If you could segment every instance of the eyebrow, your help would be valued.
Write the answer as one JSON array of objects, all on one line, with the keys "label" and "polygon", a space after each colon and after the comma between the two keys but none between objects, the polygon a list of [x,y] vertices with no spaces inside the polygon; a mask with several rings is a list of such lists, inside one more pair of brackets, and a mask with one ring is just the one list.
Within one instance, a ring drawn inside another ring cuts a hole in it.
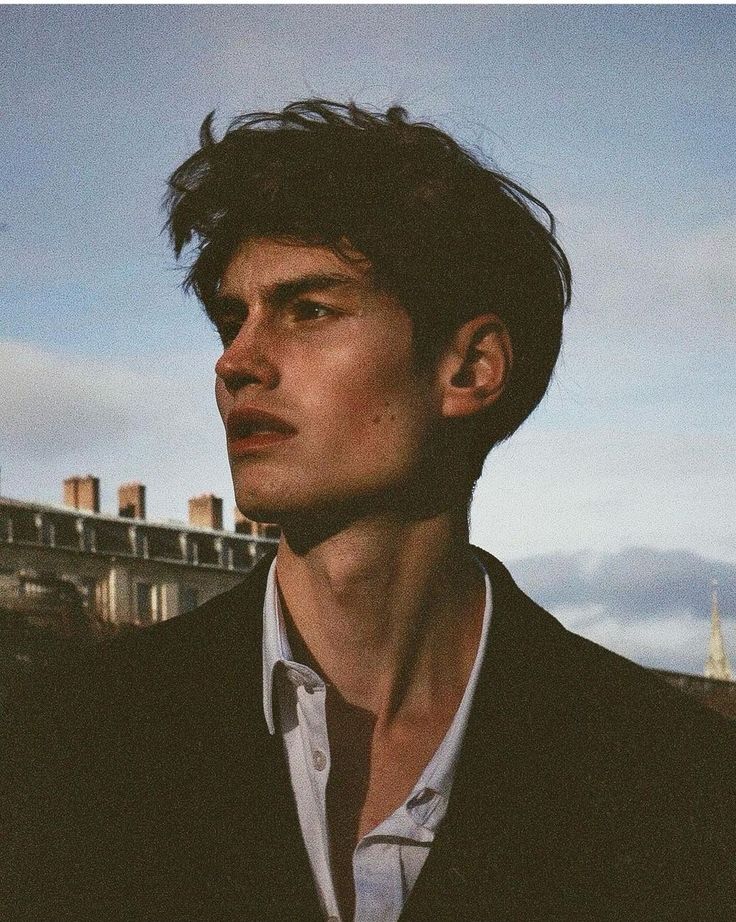
[{"label": "eyebrow", "polygon": [[[356,285],[356,278],[338,273],[314,273],[275,283],[265,289],[265,299],[276,306],[282,306],[302,295],[320,291],[325,291]],[[247,302],[239,296],[225,292],[215,296],[207,308],[208,315],[214,313],[219,309],[235,306],[239,306],[247,309]]]}]

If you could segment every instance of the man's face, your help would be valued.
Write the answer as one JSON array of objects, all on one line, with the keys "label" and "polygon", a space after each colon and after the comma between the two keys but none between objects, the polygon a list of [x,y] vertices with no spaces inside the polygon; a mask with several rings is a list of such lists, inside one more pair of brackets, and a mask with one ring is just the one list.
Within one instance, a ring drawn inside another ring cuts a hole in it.
[{"label": "man's face", "polygon": [[414,368],[411,318],[395,298],[373,286],[366,261],[346,261],[327,248],[259,238],[247,241],[236,253],[223,275],[216,302],[207,308],[226,346],[216,366],[216,399],[227,433],[229,455],[237,504],[246,516],[279,523],[294,515],[330,513],[383,498],[412,481],[419,464],[428,433],[439,414],[432,374],[419,375]]}]

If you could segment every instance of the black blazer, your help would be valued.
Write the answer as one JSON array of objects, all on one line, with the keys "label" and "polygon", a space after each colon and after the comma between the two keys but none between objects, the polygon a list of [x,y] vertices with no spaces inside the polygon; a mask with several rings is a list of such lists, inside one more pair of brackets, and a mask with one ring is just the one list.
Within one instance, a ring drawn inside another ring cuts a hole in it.
[{"label": "black blazer", "polygon": [[[48,679],[44,688],[8,705],[4,795],[6,838],[2,918],[10,921],[261,922],[319,920],[320,914],[299,827],[279,738],[269,736],[262,712],[261,614],[268,558],[240,586],[192,612],[109,646],[91,662]],[[736,921],[736,735],[734,726],[635,665],[571,633],[524,595],[498,561],[483,553],[492,580],[494,608],[488,648],[446,817],[401,917],[402,922],[524,922],[561,920]]]}]

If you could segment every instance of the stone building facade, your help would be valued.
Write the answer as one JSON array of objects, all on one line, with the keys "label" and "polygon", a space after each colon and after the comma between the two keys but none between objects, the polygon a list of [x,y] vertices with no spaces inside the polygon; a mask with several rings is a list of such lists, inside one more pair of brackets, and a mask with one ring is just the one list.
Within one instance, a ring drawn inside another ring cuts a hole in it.
[{"label": "stone building facade", "polygon": [[[222,529],[222,501],[212,496],[195,498],[196,524],[161,523],[145,521],[145,492],[141,484],[124,484],[120,491],[120,513],[117,517],[99,513],[99,485],[94,478],[69,478],[64,486],[65,507],[0,498],[0,599],[22,593],[29,579],[62,580],[78,589],[87,617],[93,621],[142,626],[177,616],[240,582],[278,535],[254,525],[245,533],[229,532]],[[207,507],[214,515],[207,519]]]}]

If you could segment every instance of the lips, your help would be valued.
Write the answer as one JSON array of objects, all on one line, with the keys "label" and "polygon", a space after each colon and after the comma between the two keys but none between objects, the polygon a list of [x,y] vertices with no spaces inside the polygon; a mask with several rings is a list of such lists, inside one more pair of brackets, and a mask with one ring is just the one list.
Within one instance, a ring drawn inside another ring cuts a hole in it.
[{"label": "lips", "polygon": [[259,409],[248,407],[240,407],[232,410],[228,415],[226,426],[229,454],[233,456],[254,452],[280,443],[290,438],[296,433],[296,429],[285,420],[278,416]]}]

